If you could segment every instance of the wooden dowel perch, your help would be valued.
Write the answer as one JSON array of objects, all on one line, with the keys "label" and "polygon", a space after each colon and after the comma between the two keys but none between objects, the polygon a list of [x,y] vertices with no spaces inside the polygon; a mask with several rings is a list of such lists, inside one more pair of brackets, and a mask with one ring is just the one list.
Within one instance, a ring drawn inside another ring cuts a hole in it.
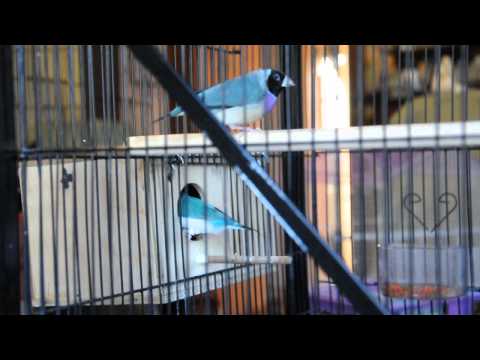
[{"label": "wooden dowel perch", "polygon": [[223,256],[208,256],[207,263],[219,263],[242,264],[285,264],[287,265],[292,263],[292,256],[248,256],[232,255],[227,257]]}]

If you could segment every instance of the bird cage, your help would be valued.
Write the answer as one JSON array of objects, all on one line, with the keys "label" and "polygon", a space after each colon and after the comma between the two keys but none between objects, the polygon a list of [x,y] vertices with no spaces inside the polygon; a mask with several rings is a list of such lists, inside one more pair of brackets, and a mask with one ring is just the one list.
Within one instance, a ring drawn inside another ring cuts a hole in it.
[{"label": "bird cage", "polygon": [[0,73],[11,75],[0,79],[6,111],[2,120],[9,126],[4,139],[17,155],[4,170],[5,187],[12,190],[2,217],[10,234],[2,251],[18,251],[21,263],[5,263],[7,282],[0,277],[0,292],[8,294],[0,311],[30,314],[329,314],[472,314],[480,295],[480,242],[475,223],[480,213],[475,189],[480,169],[478,153],[480,130],[476,77],[479,52],[475,46],[285,45],[157,45],[135,46],[91,45],[19,45],[1,47]]}]

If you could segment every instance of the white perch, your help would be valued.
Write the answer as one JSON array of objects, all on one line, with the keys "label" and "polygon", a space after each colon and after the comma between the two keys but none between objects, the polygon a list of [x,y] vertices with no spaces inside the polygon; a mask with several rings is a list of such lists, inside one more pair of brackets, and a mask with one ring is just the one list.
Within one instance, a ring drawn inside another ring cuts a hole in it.
[{"label": "white perch", "polygon": [[233,264],[283,264],[287,265],[292,263],[292,256],[248,256],[232,255],[227,257],[223,256],[208,256],[207,261],[209,263],[219,263],[226,264],[224,263]]},{"label": "white perch", "polygon": [[[266,131],[258,130],[234,134],[234,138],[252,152],[305,151],[314,149],[318,151],[329,151],[338,149],[347,150],[381,150],[385,148],[395,149],[413,148],[433,148],[437,146],[444,148],[461,147],[480,147],[480,121],[469,121],[464,123],[459,122],[415,124],[385,125],[331,129],[314,129],[270,130]],[[132,137],[128,138],[128,146],[132,155],[145,156],[147,146],[149,155],[184,154],[200,154],[204,153],[211,154],[218,152],[206,135],[201,133],[192,134],[154,135]]]}]

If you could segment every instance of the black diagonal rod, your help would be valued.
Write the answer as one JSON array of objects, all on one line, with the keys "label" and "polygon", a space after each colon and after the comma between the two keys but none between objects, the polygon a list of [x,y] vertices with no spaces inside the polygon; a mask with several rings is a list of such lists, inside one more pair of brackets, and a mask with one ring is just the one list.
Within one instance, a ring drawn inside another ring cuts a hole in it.
[{"label": "black diagonal rod", "polygon": [[335,282],[340,290],[350,301],[356,310],[362,314],[375,314],[379,315],[388,313],[370,294],[360,281],[345,265],[341,259],[320,236],[316,230],[276,184],[248,152],[238,144],[226,129],[201,102],[184,80],[178,75],[154,45],[128,46],[135,56],[145,68],[149,70],[165,89],[173,100],[178,103],[201,130],[205,131],[213,143],[229,163],[233,166],[243,180],[258,197],[288,234],[304,252],[308,252],[323,269]]}]

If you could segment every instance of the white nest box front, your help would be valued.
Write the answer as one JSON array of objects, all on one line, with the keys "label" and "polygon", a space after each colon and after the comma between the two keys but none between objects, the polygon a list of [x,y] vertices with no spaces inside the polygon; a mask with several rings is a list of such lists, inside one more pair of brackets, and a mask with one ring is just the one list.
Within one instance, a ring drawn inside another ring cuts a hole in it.
[{"label": "white nest box front", "polygon": [[[276,270],[275,266],[246,267],[220,261],[221,257],[238,259],[243,256],[256,257],[247,261],[255,262],[263,257],[266,263],[281,253],[272,230],[276,226],[261,202],[248,190],[233,169],[225,164],[199,162],[187,165],[168,165],[168,150],[159,155],[152,150],[148,153],[130,149],[127,158],[114,158],[28,161],[19,168],[19,175],[26,187],[22,187],[22,198],[26,222],[33,306],[67,305],[77,303],[88,305],[128,304],[133,295],[134,303],[167,303],[216,289]],[[187,186],[195,187],[202,199],[258,232],[229,231],[192,240],[182,231],[178,214],[179,193]],[[236,267],[235,271],[219,272]]]}]

